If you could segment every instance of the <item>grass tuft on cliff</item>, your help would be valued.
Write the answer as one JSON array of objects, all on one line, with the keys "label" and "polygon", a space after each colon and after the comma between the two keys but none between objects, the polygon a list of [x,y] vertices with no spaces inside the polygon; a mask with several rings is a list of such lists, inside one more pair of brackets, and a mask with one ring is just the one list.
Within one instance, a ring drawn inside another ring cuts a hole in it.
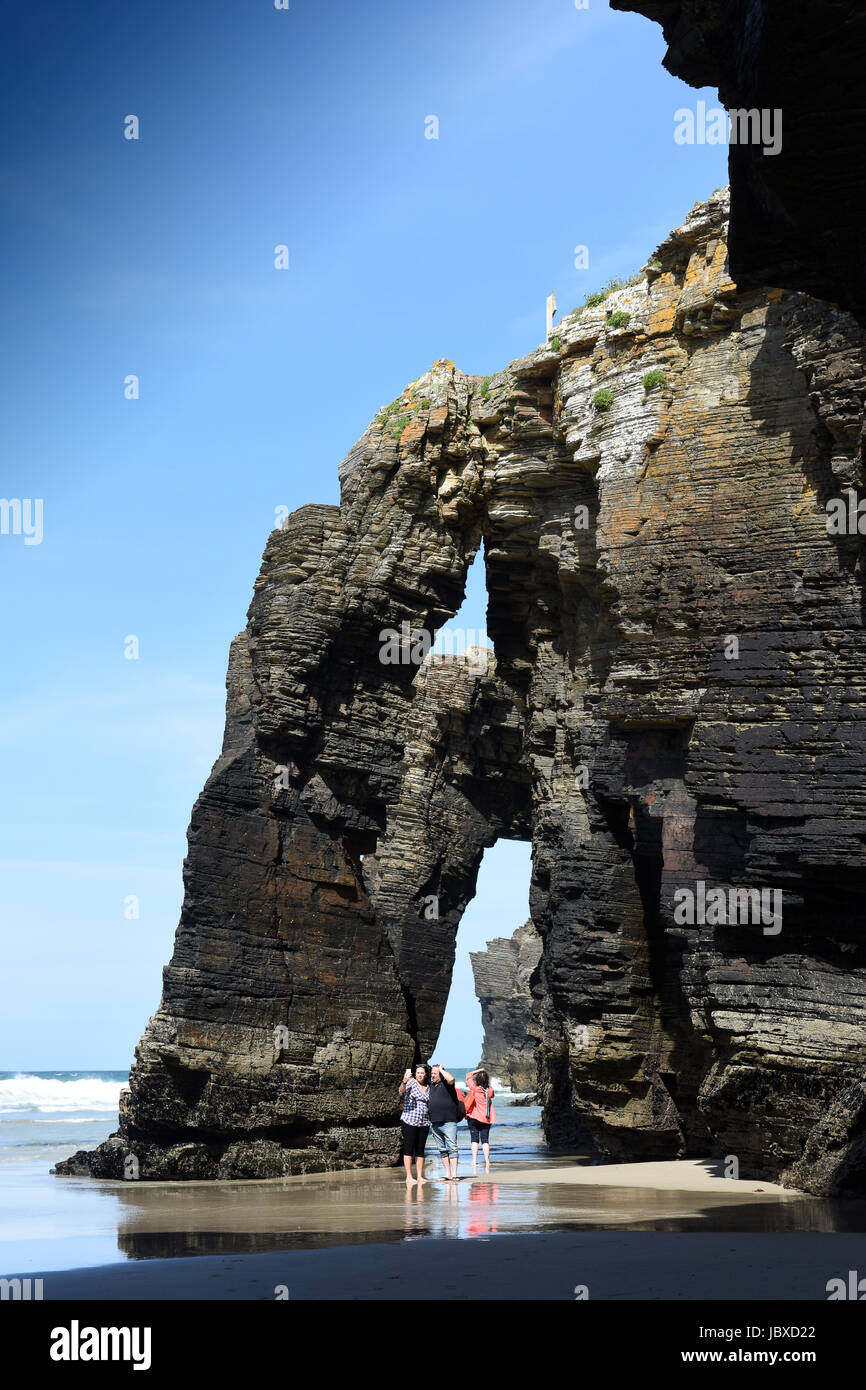
[{"label": "grass tuft on cliff", "polygon": [[609,280],[600,290],[589,293],[585,296],[584,305],[573,310],[567,317],[571,318],[578,317],[582,312],[584,308],[593,308],[598,307],[605,302],[609,295],[619,290],[639,284],[644,278],[642,272],[637,272],[626,279],[615,277]]}]

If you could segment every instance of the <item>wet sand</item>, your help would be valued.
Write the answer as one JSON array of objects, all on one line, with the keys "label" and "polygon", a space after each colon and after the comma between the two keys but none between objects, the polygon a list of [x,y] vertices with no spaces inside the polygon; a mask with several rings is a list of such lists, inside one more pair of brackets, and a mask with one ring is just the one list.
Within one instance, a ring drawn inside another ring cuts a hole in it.
[{"label": "wet sand", "polygon": [[89,1268],[70,1268],[72,1248],[61,1241],[34,1241],[27,1267],[3,1271],[43,1277],[45,1299],[275,1299],[279,1288],[294,1299],[573,1298],[575,1285],[589,1284],[591,1297],[611,1299],[824,1299],[827,1280],[866,1265],[866,1203],[833,1205],[762,1182],[725,1179],[723,1164],[699,1161],[589,1166],[565,1160],[537,1166],[495,1165],[492,1173],[450,1184],[434,1180],[409,1190],[395,1168],[322,1174],[260,1182],[135,1184],[62,1179],[62,1194],[97,1197],[103,1245],[93,1250]]},{"label": "wet sand", "polygon": [[769,1184],[733,1181],[717,1176],[718,1165],[696,1162],[585,1166],[569,1161],[549,1166],[495,1165],[490,1175],[464,1176],[457,1184],[434,1180],[407,1189],[401,1169],[356,1170],[261,1181],[140,1183],[61,1179],[64,1196],[75,1183],[92,1202],[97,1190],[102,1200],[101,1222],[105,1230],[115,1230],[119,1256],[134,1259],[260,1251],[427,1238],[471,1239],[487,1235],[527,1233],[578,1226],[594,1228],[787,1230],[826,1229],[823,1204]]},{"label": "wet sand", "polygon": [[827,1300],[827,1281],[864,1266],[866,1239],[863,1235],[777,1234],[672,1234],[664,1232],[562,1231],[533,1235],[497,1235],[472,1241],[430,1240],[260,1254],[157,1260],[44,1275],[45,1300],[412,1300],[660,1300]]}]

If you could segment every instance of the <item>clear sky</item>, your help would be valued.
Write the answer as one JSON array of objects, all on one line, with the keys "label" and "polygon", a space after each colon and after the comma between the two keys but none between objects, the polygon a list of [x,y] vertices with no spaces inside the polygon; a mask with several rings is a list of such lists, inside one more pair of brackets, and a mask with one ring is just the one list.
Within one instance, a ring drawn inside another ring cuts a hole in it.
[{"label": "clear sky", "polygon": [[[695,202],[726,181],[726,149],[674,143],[674,111],[704,98],[664,72],[661,29],[642,18],[563,0],[294,0],[286,12],[267,0],[119,4],[114,0],[6,0],[0,25],[0,204],[3,226],[2,496],[43,501],[42,543],[0,534],[4,661],[0,686],[0,910],[3,930],[0,1069],[123,1068],[159,996],[161,967],[172,953],[190,808],[220,747],[227,645],[242,625],[275,509],[338,500],[337,465],[375,413],[440,356],[473,373],[493,372],[543,339],[545,298],[553,288],[565,313],[611,276],[631,274]],[[481,1033],[464,954],[526,918],[527,847],[498,845],[460,934],[461,961],[441,1045],[456,1063],[477,1059]],[[474,575],[463,623],[484,627],[483,595]],[[139,117],[139,140],[124,139],[126,116]],[[289,269],[274,268],[276,245],[289,246]],[[589,247],[589,269],[574,268],[575,246]],[[139,660],[124,659],[127,637],[139,639]],[[124,397],[128,376],[139,377],[139,399]],[[139,898],[139,919],[124,916],[129,895]]]}]

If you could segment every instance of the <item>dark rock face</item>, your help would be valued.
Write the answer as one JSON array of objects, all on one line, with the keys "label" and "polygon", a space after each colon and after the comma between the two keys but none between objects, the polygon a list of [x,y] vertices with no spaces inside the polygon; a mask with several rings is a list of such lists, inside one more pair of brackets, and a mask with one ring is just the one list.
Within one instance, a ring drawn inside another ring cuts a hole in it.
[{"label": "dark rock face", "polygon": [[786,1185],[823,1196],[862,1196],[864,1189],[864,1172],[866,1168],[866,1085],[861,1074],[841,1090],[809,1136],[801,1158],[784,1174]]},{"label": "dark rock face", "polygon": [[535,1088],[537,1076],[535,1050],[538,1040],[538,1000],[532,997],[532,979],[541,958],[542,942],[531,920],[516,930],[511,938],[498,938],[488,942],[484,951],[470,953],[477,997],[481,1005],[484,1036],[482,1054],[486,1067],[515,1091],[527,1091]]},{"label": "dark rock face", "polygon": [[669,47],[664,66],[694,87],[715,86],[728,109],[783,112],[783,145],[780,153],[767,156],[759,144],[732,144],[730,150],[731,217],[730,260],[732,274],[741,290],[773,284],[835,301],[866,322],[866,264],[862,190],[866,181],[866,103],[863,92],[863,71],[866,64],[866,9],[860,0],[825,0],[818,6],[805,0],[611,0],[612,9],[637,12],[661,24]]},{"label": "dark rock face", "polygon": [[[739,290],[727,273],[725,194],[713,195],[662,245],[643,279],[563,322],[554,341],[486,380],[439,362],[375,420],[341,468],[341,507],[304,507],[269,539],[246,630],[231,650],[225,747],[192,813],[182,916],[160,1006],[138,1046],[117,1138],[57,1169],[118,1175],[132,1158],[142,1178],[258,1175],[397,1160],[397,1085],[405,1065],[431,1054],[446,1002],[456,930],[485,848],[501,837],[533,840],[531,915],[544,949],[536,978],[539,1082],[550,1140],[618,1158],[737,1154],[744,1176],[794,1172],[803,1187],[828,1190],[827,1146],[848,1188],[866,1185],[851,1090],[866,1064],[866,706],[862,536],[828,533],[826,503],[862,480],[864,337],[849,314],[783,291]],[[476,651],[436,665],[416,639],[454,614],[483,535],[495,658]]]}]

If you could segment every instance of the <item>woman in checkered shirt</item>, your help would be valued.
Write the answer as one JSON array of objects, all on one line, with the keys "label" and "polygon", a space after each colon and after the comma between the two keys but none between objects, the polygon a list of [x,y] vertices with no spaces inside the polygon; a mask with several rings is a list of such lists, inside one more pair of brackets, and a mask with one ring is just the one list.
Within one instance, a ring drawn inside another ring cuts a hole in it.
[{"label": "woman in checkered shirt", "polygon": [[[423,1177],[424,1155],[430,1124],[428,1107],[430,1070],[427,1066],[417,1065],[413,1079],[412,1070],[407,1068],[399,1090],[404,1099],[401,1123],[404,1162],[407,1187],[427,1182]],[[412,1163],[414,1157],[417,1178],[412,1176]]]}]

